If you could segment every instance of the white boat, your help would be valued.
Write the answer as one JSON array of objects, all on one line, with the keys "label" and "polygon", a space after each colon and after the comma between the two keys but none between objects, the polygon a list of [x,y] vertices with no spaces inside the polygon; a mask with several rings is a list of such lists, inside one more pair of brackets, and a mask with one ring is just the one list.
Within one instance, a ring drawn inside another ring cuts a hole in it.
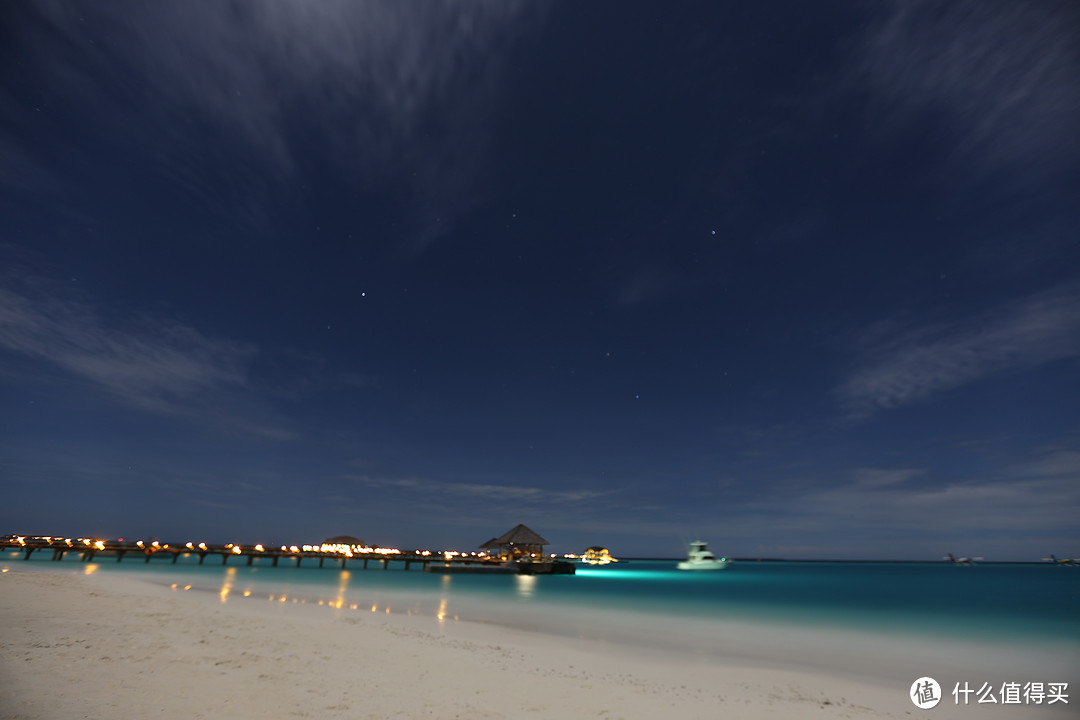
[{"label": "white boat", "polygon": [[706,542],[696,541],[690,543],[688,556],[687,560],[678,563],[677,568],[681,570],[717,570],[726,568],[729,563],[726,558],[717,559],[713,553],[708,549]]}]

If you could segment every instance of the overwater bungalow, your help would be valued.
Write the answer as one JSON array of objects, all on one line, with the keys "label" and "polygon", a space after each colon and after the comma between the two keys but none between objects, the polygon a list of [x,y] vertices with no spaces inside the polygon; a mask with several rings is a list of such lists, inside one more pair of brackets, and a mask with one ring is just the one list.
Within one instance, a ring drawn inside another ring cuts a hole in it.
[{"label": "overwater bungalow", "polygon": [[551,543],[524,524],[519,524],[501,536],[490,540],[479,546],[484,550],[501,559],[504,563],[516,565],[521,573],[534,574],[574,574],[574,563],[556,560],[545,555],[544,546]]},{"label": "overwater bungalow", "polygon": [[499,557],[505,561],[527,559],[540,559],[544,557],[543,547],[551,543],[523,524],[519,524],[501,536],[490,540],[481,547],[496,551]]},{"label": "overwater bungalow", "polygon": [[617,560],[611,556],[608,549],[600,546],[590,546],[580,558],[585,563],[595,565],[601,565],[608,564],[612,562],[617,562]]}]

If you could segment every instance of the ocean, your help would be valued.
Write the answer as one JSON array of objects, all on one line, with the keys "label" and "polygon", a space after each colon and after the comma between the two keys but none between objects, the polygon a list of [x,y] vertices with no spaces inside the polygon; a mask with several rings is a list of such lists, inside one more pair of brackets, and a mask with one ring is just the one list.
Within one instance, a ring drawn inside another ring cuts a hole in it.
[{"label": "ocean", "polygon": [[[590,641],[675,650],[700,656],[735,657],[770,664],[786,659],[798,664],[864,665],[869,673],[873,664],[851,656],[859,647],[890,648],[910,656],[913,673],[920,667],[942,671],[954,662],[967,663],[973,673],[1059,674],[1058,680],[1077,680],[1080,667],[1080,567],[983,563],[972,566],[928,563],[814,562],[733,562],[725,571],[687,572],[675,569],[675,561],[637,560],[605,566],[580,566],[574,576],[440,575],[394,565],[384,571],[374,564],[370,569],[304,566],[222,565],[211,557],[201,567],[191,555],[172,565],[136,561],[80,563],[76,556],[54,563],[45,552],[25,562],[16,551],[0,555],[0,571],[78,572],[105,582],[111,577],[141,579],[183,592],[216,594],[220,603],[320,605],[335,613],[376,613],[436,617],[440,624],[474,621]],[[820,651],[834,645],[845,658]]]}]

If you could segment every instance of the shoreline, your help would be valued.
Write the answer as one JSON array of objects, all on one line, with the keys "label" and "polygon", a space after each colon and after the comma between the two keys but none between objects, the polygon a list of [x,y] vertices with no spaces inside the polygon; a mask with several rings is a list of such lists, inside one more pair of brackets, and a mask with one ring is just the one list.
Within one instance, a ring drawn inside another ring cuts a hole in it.
[{"label": "shoreline", "polygon": [[[506,717],[520,713],[539,718],[598,717],[644,718],[903,717],[920,712],[905,696],[913,677],[894,661],[895,682],[871,675],[843,658],[864,656],[873,645],[851,647],[852,637],[833,638],[830,646],[818,648],[821,660],[814,671],[784,667],[766,657],[710,654],[578,638],[486,622],[459,621],[422,614],[400,614],[291,602],[268,602],[253,598],[222,603],[216,592],[187,592],[138,579],[37,571],[0,573],[0,609],[6,619],[1,635],[4,668],[0,676],[0,708],[5,716],[24,717],[181,715],[195,717]],[[988,706],[953,707],[949,695],[933,714],[942,717],[986,717]],[[1029,708],[1039,718],[1065,717],[1054,707]],[[781,631],[767,642],[785,642]]]}]

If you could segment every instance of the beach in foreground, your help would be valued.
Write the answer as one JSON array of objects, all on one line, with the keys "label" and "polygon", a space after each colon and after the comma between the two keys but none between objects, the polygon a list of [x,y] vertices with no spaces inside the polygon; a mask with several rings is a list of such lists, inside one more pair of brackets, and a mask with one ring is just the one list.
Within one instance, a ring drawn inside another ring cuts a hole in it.
[{"label": "beach in foreground", "polygon": [[397,616],[289,603],[222,602],[215,594],[190,592],[137,580],[36,572],[6,572],[0,575],[0,716],[7,718],[421,718],[686,718],[820,718],[995,717],[1065,717],[1072,706],[1052,707],[953,706],[949,695],[935,710],[918,710],[907,698],[908,668],[898,667],[893,683],[865,681],[831,668],[821,674],[745,663],[738,658],[705,657],[598,642],[473,622],[451,622],[427,615]]}]

